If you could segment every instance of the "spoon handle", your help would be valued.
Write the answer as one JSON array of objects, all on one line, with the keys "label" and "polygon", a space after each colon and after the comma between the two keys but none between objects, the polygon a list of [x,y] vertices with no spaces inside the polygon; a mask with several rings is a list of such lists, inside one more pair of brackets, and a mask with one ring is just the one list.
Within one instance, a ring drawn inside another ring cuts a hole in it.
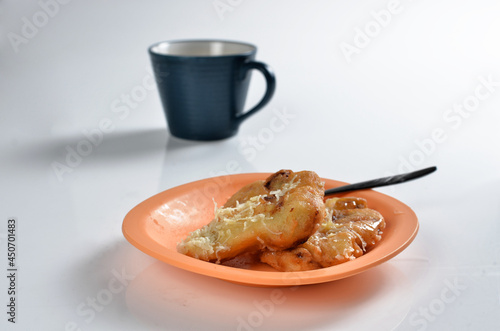
[{"label": "spoon handle", "polygon": [[362,182],[329,189],[325,191],[325,196],[330,195],[337,193],[359,190],[385,186],[396,184],[419,178],[423,176],[427,175],[437,170],[436,166],[431,167],[404,174],[396,175]]}]

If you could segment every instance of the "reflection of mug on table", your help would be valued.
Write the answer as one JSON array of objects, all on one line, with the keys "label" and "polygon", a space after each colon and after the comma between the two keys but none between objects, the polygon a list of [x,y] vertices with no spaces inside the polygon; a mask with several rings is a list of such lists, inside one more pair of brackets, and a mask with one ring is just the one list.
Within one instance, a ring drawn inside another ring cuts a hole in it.
[{"label": "reflection of mug on table", "polygon": [[[158,85],[160,95],[170,131],[175,136],[180,138],[198,140],[214,140],[226,138],[235,135],[241,122],[262,108],[270,101],[275,89],[275,78],[273,72],[266,64],[254,61],[257,48],[250,44],[240,42],[211,40],[162,41],[151,46],[149,51]],[[258,104],[248,111],[243,110],[250,80],[250,69],[257,69],[264,75],[267,85],[266,92]]]}]

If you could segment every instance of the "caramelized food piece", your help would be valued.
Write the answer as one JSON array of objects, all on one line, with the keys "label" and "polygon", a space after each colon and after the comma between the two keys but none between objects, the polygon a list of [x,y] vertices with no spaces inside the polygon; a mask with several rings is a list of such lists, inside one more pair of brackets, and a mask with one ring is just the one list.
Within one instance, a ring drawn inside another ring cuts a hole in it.
[{"label": "caramelized food piece", "polygon": [[215,210],[215,218],[207,225],[193,232],[176,247],[179,252],[205,261],[219,262],[236,256],[243,253],[259,251],[264,249],[275,250],[282,250],[290,248],[305,241],[314,231],[325,216],[325,207],[323,202],[324,192],[323,182],[314,172],[304,171],[295,173],[290,170],[281,170],[262,181],[258,181],[247,185],[234,194],[223,207]]},{"label": "caramelized food piece", "polygon": [[378,212],[366,207],[366,200],[359,198],[332,198],[325,201],[327,217],[305,243],[291,249],[275,251],[267,250],[261,256],[261,261],[266,263],[280,271],[298,271],[311,270],[335,265],[352,260],[362,255],[380,241],[382,232],[385,227],[384,217]]}]

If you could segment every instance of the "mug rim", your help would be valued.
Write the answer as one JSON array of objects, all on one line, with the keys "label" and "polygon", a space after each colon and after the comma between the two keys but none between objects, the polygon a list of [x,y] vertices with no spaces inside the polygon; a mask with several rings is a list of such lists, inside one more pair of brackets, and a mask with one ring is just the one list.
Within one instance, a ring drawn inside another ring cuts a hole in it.
[{"label": "mug rim", "polygon": [[[151,55],[166,57],[181,58],[217,58],[226,57],[243,56],[247,56],[256,53],[257,47],[253,44],[246,42],[232,40],[222,39],[177,39],[173,40],[168,40],[157,42],[151,45],[148,50]],[[228,44],[235,44],[245,46],[250,48],[250,50],[241,52],[235,53],[216,55],[193,55],[171,54],[162,53],[152,50],[162,44],[170,44],[193,43],[206,43],[208,42],[214,42]]]}]

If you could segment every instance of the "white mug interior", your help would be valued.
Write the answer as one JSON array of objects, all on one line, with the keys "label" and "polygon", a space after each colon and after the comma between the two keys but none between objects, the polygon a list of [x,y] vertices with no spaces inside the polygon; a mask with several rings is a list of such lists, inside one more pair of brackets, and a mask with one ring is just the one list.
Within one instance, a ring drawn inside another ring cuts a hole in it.
[{"label": "white mug interior", "polygon": [[151,52],[162,55],[181,56],[192,56],[196,57],[201,56],[223,56],[252,53],[257,48],[250,44],[229,41],[209,40],[191,40],[187,41],[167,41],[156,44],[151,47]]}]

